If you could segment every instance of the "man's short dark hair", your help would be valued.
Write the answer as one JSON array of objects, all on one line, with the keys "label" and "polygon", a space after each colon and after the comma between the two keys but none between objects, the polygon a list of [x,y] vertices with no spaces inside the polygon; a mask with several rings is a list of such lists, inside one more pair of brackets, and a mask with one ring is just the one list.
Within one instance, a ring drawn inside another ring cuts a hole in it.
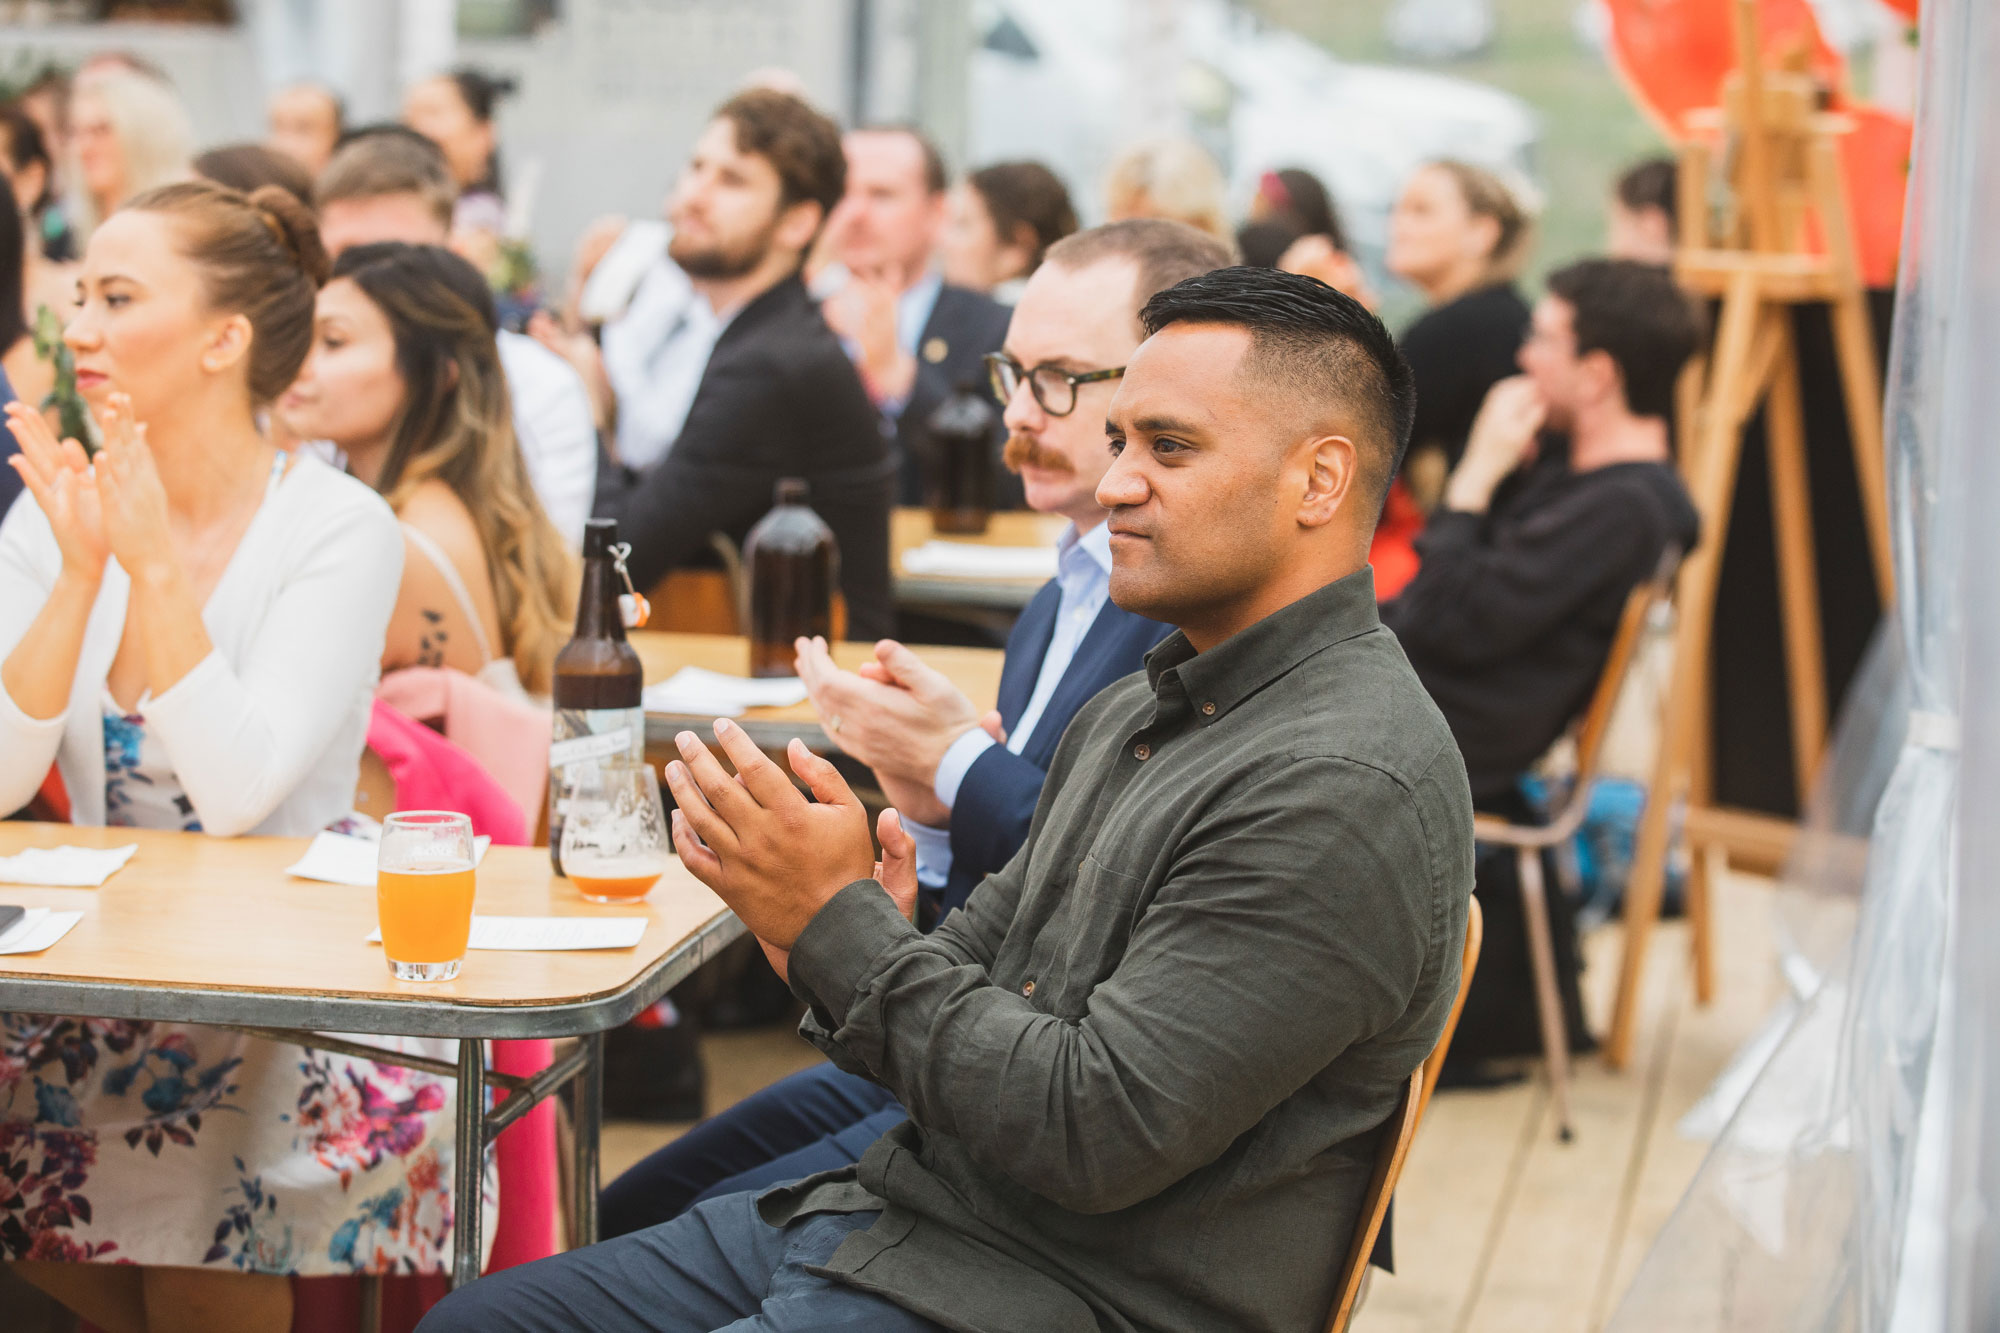
[{"label": "man's short dark hair", "polygon": [[459,191],[443,152],[432,140],[398,124],[372,124],[347,132],[313,185],[312,202],[317,209],[342,201],[406,194],[418,195],[442,223],[449,227]]},{"label": "man's short dark hair", "polygon": [[1249,330],[1252,340],[1250,355],[1262,375],[1281,386],[1279,391],[1338,404],[1353,415],[1365,477],[1379,502],[1400,469],[1411,432],[1416,400],[1412,372],[1383,323],[1361,303],[1314,278],[1266,268],[1235,266],[1188,278],[1151,297],[1139,314],[1148,337],[1176,323],[1228,325]]},{"label": "man's short dark hair", "polygon": [[1577,355],[1601,350],[1609,355],[1621,375],[1627,407],[1634,415],[1665,417],[1671,409],[1677,378],[1702,337],[1702,321],[1690,300],[1662,267],[1629,260],[1585,259],[1555,271],[1547,279],[1548,293],[1571,306]]},{"label": "man's short dark hair", "polygon": [[716,118],[729,120],[735,129],[737,150],[769,160],[780,178],[782,207],[808,201],[820,204],[823,220],[840,201],[846,186],[846,165],[838,127],[825,115],[795,95],[768,88],[751,88],[732,97],[716,110]]},{"label": "man's short dark hair", "polygon": [[911,139],[919,149],[924,185],[927,193],[934,196],[945,191],[950,185],[949,171],[942,153],[934,141],[920,127],[904,122],[885,122],[859,125],[854,133],[900,135]]},{"label": "man's short dark hair", "polygon": [[1074,271],[1114,258],[1128,258],[1136,267],[1133,309],[1142,305],[1162,291],[1188,279],[1232,264],[1235,257],[1225,243],[1183,222],[1149,218],[1117,221],[1072,234],[1051,245],[1043,261]]},{"label": "man's short dark hair", "polygon": [[1623,172],[1616,182],[1615,193],[1620,203],[1626,208],[1635,212],[1647,209],[1658,209],[1664,214],[1672,234],[1677,218],[1677,164],[1672,157],[1660,156],[1638,162]]}]

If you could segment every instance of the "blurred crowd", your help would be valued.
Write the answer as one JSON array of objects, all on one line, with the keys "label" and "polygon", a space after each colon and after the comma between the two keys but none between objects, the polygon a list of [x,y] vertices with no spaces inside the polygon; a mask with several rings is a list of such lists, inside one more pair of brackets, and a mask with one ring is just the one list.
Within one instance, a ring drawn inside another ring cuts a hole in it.
[{"label": "blurred crowd", "polygon": [[[1118,159],[1090,201],[1037,161],[986,163],[958,175],[919,126],[840,126],[789,87],[761,81],[725,101],[690,145],[661,218],[601,218],[546,286],[519,238],[495,115],[511,85],[470,68],[413,83],[398,122],[350,125],[334,91],[301,83],[272,97],[263,141],[199,146],[171,80],[142,60],[110,52],[37,80],[0,111],[0,403],[9,404],[0,494],[0,811],[210,833],[306,835],[350,820],[380,678],[439,670],[486,721],[453,738],[482,754],[505,749],[523,709],[547,719],[557,654],[577,613],[580,554],[615,521],[619,568],[635,590],[736,559],[783,481],[832,530],[845,635],[887,641],[866,673],[840,673],[817,643],[797,663],[822,714],[909,824],[927,926],[1021,847],[1062,728],[1100,686],[1136,671],[1167,626],[1107,604],[1104,412],[1157,294],[1203,276],[1333,303],[1383,344],[1379,366],[1411,426],[1387,478],[1369,560],[1382,615],[1460,745],[1481,810],[1523,820],[1517,779],[1570,723],[1597,680],[1628,593],[1698,533],[1670,455],[1673,386],[1701,331],[1667,274],[1675,237],[1673,164],[1636,163],[1607,197],[1604,255],[1561,266],[1531,294],[1537,206],[1526,183],[1466,161],[1428,162],[1403,185],[1378,273],[1355,252],[1335,197],[1311,172],[1274,163],[1239,214],[1214,160],[1191,140],[1149,140]],[[937,422],[979,401],[1002,506],[1067,518],[1054,579],[1009,636],[1000,711],[986,718],[895,643],[927,633],[894,598],[890,514],[934,499]],[[108,1159],[92,1208],[118,1230],[118,1252],[199,1302],[211,1247],[216,1182],[296,1162],[286,1118],[313,1096],[292,1055],[239,1033],[179,1031],[185,1060],[265,1078],[241,1127],[215,1119],[181,1159]],[[239,1265],[267,1274],[436,1269],[448,1247],[447,1171],[419,1150],[450,1118],[403,1070],[345,1062],[370,1104],[403,1106],[394,1146],[282,1195],[298,1253]],[[1506,868],[1480,865],[1490,952],[1460,1042],[1473,1060],[1539,1050],[1523,924]],[[130,1090],[84,1065],[62,1114],[92,1127]],[[407,1190],[409,1208],[357,1259],[353,1199]],[[1556,951],[1570,1040],[1583,1046],[1573,928],[1556,900]],[[629,1105],[668,1120],[701,1104],[681,1022],[683,1082]],[[1390,346],[1368,312],[1393,281],[1423,305]],[[108,1296],[52,1264],[34,1280],[81,1311]],[[656,1162],[645,1197],[690,1200],[721,1177],[686,1180]],[[242,1328],[291,1297],[247,1286],[230,1298]],[[887,1096],[841,1107],[839,1129],[905,1113]],[[35,1259],[105,1258],[49,1232]],[[165,1191],[140,1179],[169,1167],[184,1178]],[[0,1090],[29,1067],[0,1056]]]}]

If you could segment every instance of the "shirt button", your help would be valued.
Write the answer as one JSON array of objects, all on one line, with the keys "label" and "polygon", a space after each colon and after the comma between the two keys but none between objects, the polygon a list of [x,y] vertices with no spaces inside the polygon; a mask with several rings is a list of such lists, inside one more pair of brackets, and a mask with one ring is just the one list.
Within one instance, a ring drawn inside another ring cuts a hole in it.
[{"label": "shirt button", "polygon": [[1031,979],[1022,986],[1022,993],[1024,997],[1032,997],[1035,989],[1035,984]]},{"label": "shirt button", "polygon": [[1137,759],[1143,761],[1149,758],[1151,751],[1148,745],[1144,743],[1140,743],[1134,746],[1133,753]]},{"label": "shirt button", "polygon": [[1205,716],[1213,716],[1216,711],[1216,704],[1213,702],[1207,702],[1202,705],[1201,710]]}]

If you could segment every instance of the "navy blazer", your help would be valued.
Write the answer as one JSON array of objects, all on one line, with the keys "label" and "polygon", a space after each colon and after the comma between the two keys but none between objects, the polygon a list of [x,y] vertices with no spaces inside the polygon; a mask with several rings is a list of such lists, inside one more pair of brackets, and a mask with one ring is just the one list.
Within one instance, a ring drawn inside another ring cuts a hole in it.
[{"label": "navy blazer", "polygon": [[[1051,760],[1066,727],[1083,704],[1109,684],[1142,669],[1144,655],[1171,631],[1172,627],[1122,610],[1107,599],[1081,643],[1019,755],[1000,744],[987,748],[969,768],[958,791],[950,824],[952,867],[942,896],[939,915],[963,904],[979,881],[1005,865],[1024,843]],[[997,700],[1003,725],[1010,737],[1033,692],[1052,639],[1060,600],[1060,585],[1052,579],[1039,590],[1009,634]]]}]

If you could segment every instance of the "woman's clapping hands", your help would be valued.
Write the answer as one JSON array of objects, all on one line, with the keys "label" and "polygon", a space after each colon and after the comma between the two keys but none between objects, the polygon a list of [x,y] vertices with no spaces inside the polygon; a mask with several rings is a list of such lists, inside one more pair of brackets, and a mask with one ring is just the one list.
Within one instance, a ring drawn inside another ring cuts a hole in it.
[{"label": "woman's clapping hands", "polygon": [[65,571],[93,582],[100,580],[111,549],[105,533],[100,494],[90,462],[79,442],[69,438],[59,442],[40,413],[19,401],[6,405],[7,424],[21,450],[9,460],[51,526],[61,553]]},{"label": "woman's clapping hands", "polygon": [[10,460],[52,527],[67,571],[95,581],[101,579],[107,557],[114,555],[131,574],[172,555],[167,499],[145,437],[145,426],[134,417],[129,397],[113,392],[97,414],[104,441],[94,461],[74,438],[57,441],[41,414],[21,403],[7,405],[7,424],[20,446],[20,454]]}]

